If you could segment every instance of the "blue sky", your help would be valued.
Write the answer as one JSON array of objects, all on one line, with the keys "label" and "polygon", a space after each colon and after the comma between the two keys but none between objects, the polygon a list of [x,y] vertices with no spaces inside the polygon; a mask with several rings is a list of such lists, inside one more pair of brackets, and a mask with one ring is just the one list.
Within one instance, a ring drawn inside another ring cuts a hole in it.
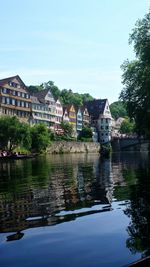
[{"label": "blue sky", "polygon": [[138,18],[142,18],[149,10],[150,4],[150,0],[42,0],[6,0],[1,2],[0,32],[1,39],[0,44],[0,79],[18,74],[22,79],[26,85],[37,85],[52,80],[61,89],[71,89],[75,92],[84,93],[89,93],[96,98],[108,98],[110,103],[117,100],[122,87],[121,80],[121,71],[120,66],[126,58],[134,59],[133,47],[128,44],[129,35],[134,27]]}]

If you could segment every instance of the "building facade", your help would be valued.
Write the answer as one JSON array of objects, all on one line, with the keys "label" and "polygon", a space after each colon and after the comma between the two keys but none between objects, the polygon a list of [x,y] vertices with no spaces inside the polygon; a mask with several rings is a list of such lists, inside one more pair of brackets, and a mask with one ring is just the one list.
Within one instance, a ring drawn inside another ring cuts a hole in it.
[{"label": "building facade", "polygon": [[76,111],[74,105],[68,105],[67,108],[69,120],[69,123],[72,125],[73,129],[73,135],[75,138],[76,134]]},{"label": "building facade", "polygon": [[31,109],[31,98],[29,93],[27,90],[27,88],[19,76],[17,76],[19,75],[15,76],[0,80],[0,115],[7,115],[14,116],[14,115],[18,117],[20,121],[29,122],[30,113]]},{"label": "building facade", "polygon": [[79,134],[82,130],[82,126],[83,122],[81,121],[83,121],[82,112],[80,107],[78,107],[76,111],[76,126],[77,134]]},{"label": "building facade", "polygon": [[61,125],[60,127],[63,117],[63,107],[59,99],[58,98],[55,105],[56,105],[55,123],[55,131],[57,134],[62,133]]},{"label": "building facade", "polygon": [[49,108],[47,104],[43,103],[40,102],[37,97],[33,96],[31,96],[31,102],[32,100],[31,106],[31,110],[30,123],[31,125],[36,124],[42,123],[46,125],[49,129],[50,125],[50,113]]},{"label": "building facade", "polygon": [[94,126],[96,130],[97,128],[98,135],[98,139],[101,144],[109,143],[111,140],[112,121],[112,119],[108,101],[107,99],[96,99],[86,103],[88,110],[89,113],[91,117],[91,124],[93,128]]},{"label": "building facade", "polygon": [[85,106],[83,107],[82,108],[82,113],[83,123],[83,127],[88,127],[90,124],[90,116],[87,108]]},{"label": "building facade", "polygon": [[45,89],[45,90],[40,91],[34,95],[37,97],[40,102],[47,105],[49,109],[50,119],[50,127],[54,132],[55,127],[55,123],[56,111],[56,102],[50,90],[49,89]]}]

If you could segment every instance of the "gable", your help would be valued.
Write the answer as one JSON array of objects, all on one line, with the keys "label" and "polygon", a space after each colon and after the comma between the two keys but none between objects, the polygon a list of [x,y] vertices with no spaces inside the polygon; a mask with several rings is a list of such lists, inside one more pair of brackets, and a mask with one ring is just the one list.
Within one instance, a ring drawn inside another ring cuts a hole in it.
[{"label": "gable", "polygon": [[105,115],[110,115],[111,117],[111,114],[109,106],[108,99],[105,104],[104,110],[103,113]]},{"label": "gable", "polygon": [[77,115],[83,116],[82,115],[82,113],[80,109],[78,109]]},{"label": "gable", "polygon": [[83,114],[84,115],[90,116],[89,115],[87,108],[85,108]]},{"label": "gable", "polygon": [[0,80],[0,86],[7,88],[11,90],[20,91],[26,93],[28,93],[27,87],[26,86],[18,75],[16,76],[15,76],[7,78]]},{"label": "gable", "polygon": [[70,112],[75,112],[75,109],[73,105],[70,107]]},{"label": "gable", "polygon": [[54,102],[55,102],[55,100],[50,90],[49,89],[45,96],[45,100],[50,100]]}]

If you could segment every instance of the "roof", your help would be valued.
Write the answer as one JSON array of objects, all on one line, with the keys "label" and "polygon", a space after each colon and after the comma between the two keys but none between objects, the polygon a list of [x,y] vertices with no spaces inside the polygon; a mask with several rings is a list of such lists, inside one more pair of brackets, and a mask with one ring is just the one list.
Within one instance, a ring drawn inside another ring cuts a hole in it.
[{"label": "roof", "polygon": [[90,116],[92,116],[92,119],[96,120],[98,119],[100,114],[103,114],[107,100],[108,99],[95,99],[91,101],[87,101],[85,104],[85,108],[86,106],[88,110]]},{"label": "roof", "polygon": [[72,107],[72,105],[75,110],[75,106],[73,104],[69,104],[64,107],[67,109],[68,113],[69,114],[71,107]]},{"label": "roof", "polygon": [[35,96],[31,96],[31,100],[33,104],[34,103],[39,104],[40,103],[37,97]]},{"label": "roof", "polygon": [[49,91],[49,89],[45,89],[43,90],[42,90],[38,92],[34,93],[34,97],[35,96],[39,99],[44,99],[47,94]]},{"label": "roof", "polygon": [[23,88],[24,86],[27,90],[26,86],[19,76],[20,75],[15,75],[17,76],[13,76],[6,78],[0,80],[0,85],[2,86],[7,83],[13,80],[14,79],[20,80],[18,81],[22,84]]}]

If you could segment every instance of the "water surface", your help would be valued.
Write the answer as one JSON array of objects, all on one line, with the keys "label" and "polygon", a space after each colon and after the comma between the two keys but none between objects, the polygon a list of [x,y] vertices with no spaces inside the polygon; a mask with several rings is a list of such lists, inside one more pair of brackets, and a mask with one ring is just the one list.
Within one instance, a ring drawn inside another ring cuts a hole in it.
[{"label": "water surface", "polygon": [[7,162],[0,162],[0,266],[30,266],[34,267],[45,266],[79,267],[112,266],[124,266],[150,254],[150,169],[149,165],[150,161],[147,153],[132,153],[113,154],[111,159],[102,160],[99,155],[93,154],[85,154],[42,156],[34,159],[19,160]]}]

